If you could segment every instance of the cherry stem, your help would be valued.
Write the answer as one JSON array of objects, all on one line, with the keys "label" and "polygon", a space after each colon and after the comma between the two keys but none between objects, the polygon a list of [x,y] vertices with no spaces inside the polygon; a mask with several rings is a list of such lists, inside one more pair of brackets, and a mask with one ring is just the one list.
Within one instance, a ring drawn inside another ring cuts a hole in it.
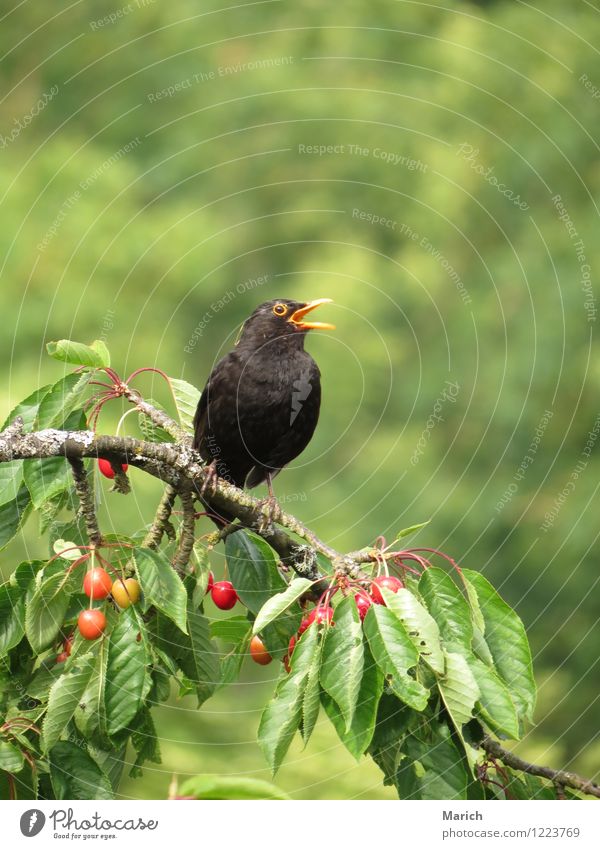
[{"label": "cherry stem", "polygon": [[151,372],[156,373],[163,377],[167,382],[171,389],[170,381],[166,373],[161,370],[157,368],[151,367],[142,367],[144,368],[139,368],[132,372],[126,380],[124,384],[129,384],[135,377],[142,373],[147,372]]}]

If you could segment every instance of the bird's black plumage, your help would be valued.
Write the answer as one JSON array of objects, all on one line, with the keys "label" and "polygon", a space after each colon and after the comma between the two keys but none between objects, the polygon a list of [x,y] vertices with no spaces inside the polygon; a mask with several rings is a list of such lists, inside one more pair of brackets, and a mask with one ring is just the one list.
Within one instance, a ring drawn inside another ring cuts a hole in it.
[{"label": "bird's black plumage", "polygon": [[194,421],[194,446],[207,462],[216,462],[217,475],[240,487],[252,487],[269,480],[302,452],[311,439],[318,421],[321,398],[320,370],[314,360],[303,348],[307,330],[333,326],[304,321],[304,316],[322,301],[308,303],[279,299],[260,304],[246,321],[236,347],[222,358],[214,368],[201,395]]}]

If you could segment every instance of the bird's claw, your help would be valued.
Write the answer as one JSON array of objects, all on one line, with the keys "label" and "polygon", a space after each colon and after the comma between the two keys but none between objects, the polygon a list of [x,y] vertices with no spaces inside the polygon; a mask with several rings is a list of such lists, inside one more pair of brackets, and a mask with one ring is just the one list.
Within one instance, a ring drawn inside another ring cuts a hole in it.
[{"label": "bird's claw", "polygon": [[204,481],[200,490],[201,497],[204,497],[208,489],[211,489],[213,496],[216,492],[218,478],[217,467],[217,461],[213,460],[206,468]]},{"label": "bird's claw", "polygon": [[258,525],[259,532],[263,532],[268,531],[281,516],[281,509],[278,501],[276,497],[273,495],[263,499],[259,503],[261,516]]}]

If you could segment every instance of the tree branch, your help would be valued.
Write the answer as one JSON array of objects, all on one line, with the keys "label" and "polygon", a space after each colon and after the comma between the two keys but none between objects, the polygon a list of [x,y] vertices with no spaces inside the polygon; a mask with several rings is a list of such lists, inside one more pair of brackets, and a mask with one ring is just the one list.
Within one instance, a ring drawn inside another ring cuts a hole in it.
[{"label": "tree branch", "polygon": [[175,531],[170,521],[170,519],[177,492],[171,485],[167,484],[157,508],[154,520],[146,535],[143,542],[143,546],[153,549],[158,548],[165,534],[170,539],[175,539]]},{"label": "tree branch", "polygon": [[505,764],[513,769],[550,780],[557,786],[569,787],[585,794],[600,798],[600,785],[575,773],[536,765],[528,762],[506,749],[497,741],[487,735],[481,744],[486,753],[492,757],[500,760]]},{"label": "tree branch", "polygon": [[178,494],[183,508],[183,517],[181,527],[179,548],[174,561],[174,565],[177,570],[182,572],[188,564],[194,545],[195,518],[194,501],[192,494],[190,490],[183,490]]},{"label": "tree branch", "polygon": [[91,490],[85,468],[81,459],[75,458],[69,458],[69,462],[72,470],[75,490],[79,499],[80,505],[80,514],[83,516],[90,543],[97,546],[102,545],[102,538],[95,511],[93,494]]}]

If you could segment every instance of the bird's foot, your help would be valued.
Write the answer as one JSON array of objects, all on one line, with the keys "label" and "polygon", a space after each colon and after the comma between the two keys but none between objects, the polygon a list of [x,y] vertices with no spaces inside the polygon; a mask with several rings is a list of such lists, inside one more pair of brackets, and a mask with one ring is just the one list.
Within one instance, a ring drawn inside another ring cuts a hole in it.
[{"label": "bird's foot", "polygon": [[218,478],[217,467],[217,461],[213,460],[206,468],[204,481],[200,490],[201,497],[204,497],[208,489],[212,490],[212,494],[215,495]]},{"label": "bird's foot", "polygon": [[264,532],[269,530],[280,517],[282,511],[276,496],[271,495],[264,499],[261,499],[259,503],[261,516],[258,523],[258,528],[259,532]]}]

